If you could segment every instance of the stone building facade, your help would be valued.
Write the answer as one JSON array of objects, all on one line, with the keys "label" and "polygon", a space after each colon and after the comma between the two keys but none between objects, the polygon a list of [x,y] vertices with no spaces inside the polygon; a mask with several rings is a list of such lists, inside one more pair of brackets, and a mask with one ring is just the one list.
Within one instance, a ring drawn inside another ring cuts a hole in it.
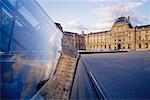
[{"label": "stone building facade", "polygon": [[85,50],[86,47],[85,46],[84,34],[79,34],[77,33],[64,31],[64,34],[67,39],[71,42],[75,49],[76,48],[78,50]]},{"label": "stone building facade", "polygon": [[132,27],[132,26],[130,22],[130,18],[128,16],[128,19],[124,17],[121,17],[116,20],[111,29],[112,30],[107,31],[92,33],[91,33],[84,35],[86,51],[108,51],[113,50],[130,51],[146,51],[150,50],[150,25],[140,26]]},{"label": "stone building facade", "polygon": [[94,51],[109,51],[113,50],[128,51],[149,51],[150,49],[150,25],[146,25],[133,27],[132,26],[130,22],[130,17],[126,18],[125,17],[121,17],[116,20],[115,21],[110,30],[106,31],[91,33],[93,32],[86,34],[81,34],[70,32],[64,32],[65,37],[72,43],[75,48],[79,50]]}]

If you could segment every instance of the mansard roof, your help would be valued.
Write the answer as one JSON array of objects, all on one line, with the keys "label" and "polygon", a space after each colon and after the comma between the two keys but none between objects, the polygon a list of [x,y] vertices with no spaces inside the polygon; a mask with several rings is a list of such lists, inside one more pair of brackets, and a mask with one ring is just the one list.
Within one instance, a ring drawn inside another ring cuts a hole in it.
[{"label": "mansard roof", "polygon": [[141,29],[146,28],[150,28],[150,25],[143,25],[141,26],[136,26],[136,28]]},{"label": "mansard roof", "polygon": [[73,34],[71,35],[75,34],[79,34],[78,33],[72,32],[64,31],[64,34]]},{"label": "mansard roof", "polygon": [[128,19],[125,17],[118,17],[120,18],[116,19],[113,26],[119,25],[122,24],[128,24],[129,29],[130,28],[133,28],[130,22],[130,17],[128,17]]},{"label": "mansard roof", "polygon": [[104,34],[110,32],[110,30],[106,31],[94,32],[89,33],[88,35],[97,34]]},{"label": "mansard roof", "polygon": [[116,20],[114,24],[123,23],[129,23],[128,19],[127,19],[124,17],[120,17],[117,19]]}]

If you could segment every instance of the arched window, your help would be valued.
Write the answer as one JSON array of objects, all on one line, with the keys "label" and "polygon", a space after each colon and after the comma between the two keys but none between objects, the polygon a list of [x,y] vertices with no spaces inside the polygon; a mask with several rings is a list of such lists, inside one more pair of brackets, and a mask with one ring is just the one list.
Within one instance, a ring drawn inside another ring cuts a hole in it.
[{"label": "arched window", "polygon": [[139,42],[139,48],[141,48],[141,44]]},{"label": "arched window", "polygon": [[148,48],[148,43],[145,43],[145,48]]},{"label": "arched window", "polygon": [[121,44],[118,44],[118,49],[121,49]]},{"label": "arched window", "polygon": [[131,47],[131,44],[128,44],[128,49],[132,48]]},{"label": "arched window", "polygon": [[141,36],[139,36],[139,40],[141,40]]},{"label": "arched window", "polygon": [[111,44],[109,44],[109,49],[111,49]]}]

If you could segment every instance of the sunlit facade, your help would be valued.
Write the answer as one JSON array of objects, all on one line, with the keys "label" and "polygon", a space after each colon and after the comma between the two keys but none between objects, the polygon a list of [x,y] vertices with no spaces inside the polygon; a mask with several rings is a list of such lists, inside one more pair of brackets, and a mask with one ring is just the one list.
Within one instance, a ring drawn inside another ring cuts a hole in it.
[{"label": "sunlit facade", "polygon": [[133,27],[132,26],[130,22],[130,17],[128,17],[128,19],[124,17],[121,17],[116,20],[111,29],[111,30],[99,32],[94,33],[90,33],[85,35],[85,39],[86,51],[110,51],[114,50],[127,51],[149,51],[150,49],[150,25],[139,26]]},{"label": "sunlit facade", "polygon": [[76,48],[78,50],[85,50],[86,49],[85,44],[85,39],[84,34],[79,34],[77,33],[64,31],[64,34],[67,39],[71,42],[75,49]]},{"label": "sunlit facade", "polygon": [[61,54],[60,52],[62,49],[62,43],[63,33],[58,29],[54,23],[47,15],[35,0],[1,0],[0,3],[0,11],[1,9],[0,18],[1,25],[0,28],[0,66],[1,84],[0,88],[1,92],[1,99],[26,99],[30,98],[38,91],[40,87],[39,84],[50,79],[53,75],[59,58]]},{"label": "sunlit facade", "polygon": [[114,50],[127,51],[149,51],[150,49],[150,25],[146,25],[140,26],[132,27],[130,20],[130,17],[126,18],[125,17],[121,17],[117,19],[116,20],[112,26],[112,28],[111,29],[107,31],[97,32],[93,32],[86,34],[79,34],[71,32],[64,32],[68,40],[72,43],[75,48],[79,50],[94,51],[110,51]]}]

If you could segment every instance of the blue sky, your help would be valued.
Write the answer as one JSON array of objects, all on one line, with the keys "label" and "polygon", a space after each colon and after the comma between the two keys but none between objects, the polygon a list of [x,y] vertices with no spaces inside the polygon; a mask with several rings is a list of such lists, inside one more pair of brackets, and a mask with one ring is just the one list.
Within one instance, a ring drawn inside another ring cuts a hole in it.
[{"label": "blue sky", "polygon": [[113,24],[113,23],[118,17],[122,16],[122,15],[126,17],[129,16],[131,17],[131,23],[133,26],[137,25],[141,25],[150,24],[150,0],[37,0],[39,3],[52,19],[52,20],[61,24],[65,31],[69,31],[81,33],[82,29],[85,33],[101,31],[105,30],[109,30]]}]

